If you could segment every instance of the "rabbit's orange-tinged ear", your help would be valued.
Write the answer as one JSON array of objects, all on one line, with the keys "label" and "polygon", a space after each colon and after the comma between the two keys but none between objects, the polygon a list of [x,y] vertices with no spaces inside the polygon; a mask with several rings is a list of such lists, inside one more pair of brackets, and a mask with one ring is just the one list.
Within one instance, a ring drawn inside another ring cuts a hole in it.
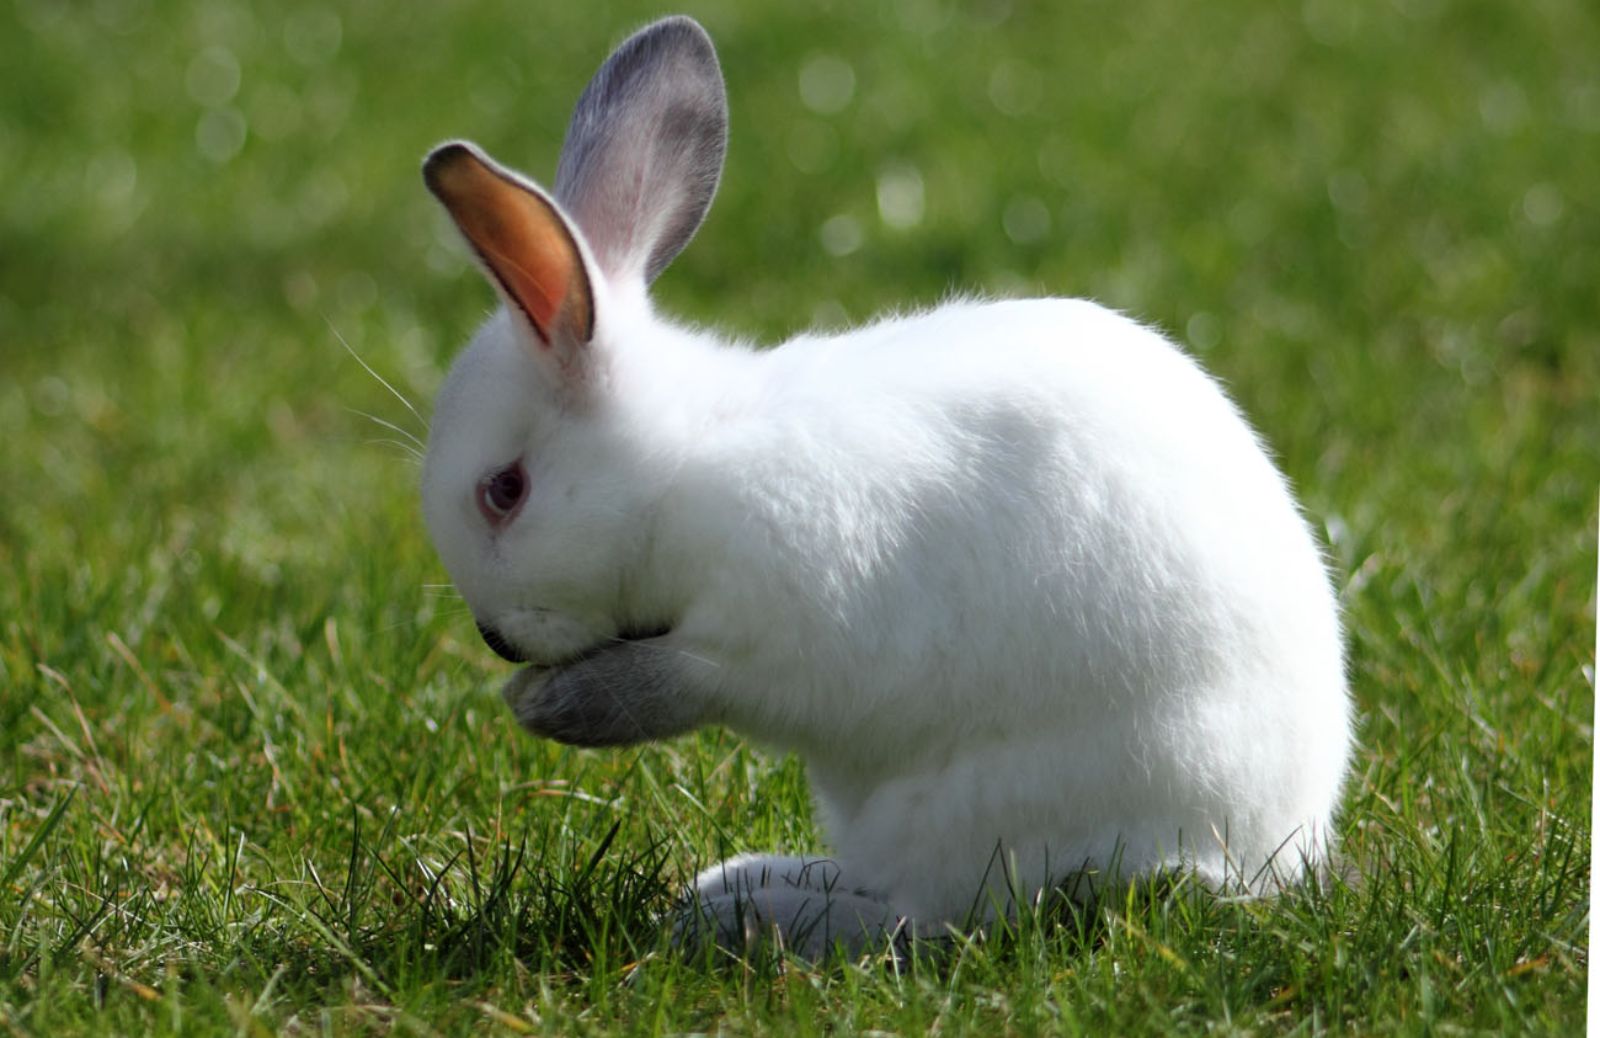
[{"label": "rabbit's orange-tinged ear", "polygon": [[433,150],[423,164],[425,184],[442,203],[507,300],[525,315],[545,347],[553,347],[560,354],[589,342],[594,332],[593,296],[584,259],[573,232],[552,201],[540,190],[497,165],[473,145],[452,141]]}]

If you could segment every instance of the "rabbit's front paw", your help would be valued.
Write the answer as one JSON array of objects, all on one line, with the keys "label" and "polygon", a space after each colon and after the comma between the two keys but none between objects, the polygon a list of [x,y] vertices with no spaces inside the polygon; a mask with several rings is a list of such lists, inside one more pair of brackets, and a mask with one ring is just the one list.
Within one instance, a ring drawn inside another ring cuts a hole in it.
[{"label": "rabbit's front paw", "polygon": [[532,732],[567,744],[591,747],[625,745],[679,734],[698,725],[704,711],[677,656],[652,640],[622,641],[594,650],[573,662],[552,669],[528,668],[513,676],[502,693],[520,723]]}]

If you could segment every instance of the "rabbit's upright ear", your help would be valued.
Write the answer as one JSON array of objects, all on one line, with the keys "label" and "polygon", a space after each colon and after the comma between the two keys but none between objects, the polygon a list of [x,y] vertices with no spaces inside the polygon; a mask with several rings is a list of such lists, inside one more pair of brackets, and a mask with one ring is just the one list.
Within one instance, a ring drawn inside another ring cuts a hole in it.
[{"label": "rabbit's upright ear", "polygon": [[582,252],[574,234],[554,202],[540,189],[500,166],[471,144],[452,142],[437,147],[425,160],[423,171],[426,184],[450,214],[509,304],[521,311],[544,346],[563,369],[569,368],[593,335],[594,317],[592,289]]},{"label": "rabbit's upright ear", "polygon": [[604,63],[578,101],[563,145],[554,193],[563,208],[574,216],[609,283],[622,283],[639,277],[648,285],[668,264],[696,232],[715,194],[726,150],[728,116],[723,82],[715,51],[705,31],[691,18],[679,16],[661,20],[631,35]]}]

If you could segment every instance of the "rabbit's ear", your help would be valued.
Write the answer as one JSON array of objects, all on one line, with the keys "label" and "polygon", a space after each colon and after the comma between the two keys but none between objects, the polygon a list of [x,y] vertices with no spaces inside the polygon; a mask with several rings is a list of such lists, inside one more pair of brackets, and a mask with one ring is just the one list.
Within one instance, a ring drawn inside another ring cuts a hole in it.
[{"label": "rabbit's ear", "polygon": [[696,232],[715,194],[726,150],[728,118],[722,76],[712,43],[703,29],[690,18],[679,16],[658,21],[629,37],[604,63],[578,101],[562,148],[554,195],[580,226],[600,268],[613,283],[640,278],[648,285],[668,264]]},{"label": "rabbit's ear", "polygon": [[568,369],[593,336],[594,318],[592,289],[581,248],[574,233],[554,202],[542,190],[495,163],[472,144],[452,141],[435,149],[424,162],[423,173],[428,187],[442,203],[509,304],[525,315],[541,342],[563,369]]}]

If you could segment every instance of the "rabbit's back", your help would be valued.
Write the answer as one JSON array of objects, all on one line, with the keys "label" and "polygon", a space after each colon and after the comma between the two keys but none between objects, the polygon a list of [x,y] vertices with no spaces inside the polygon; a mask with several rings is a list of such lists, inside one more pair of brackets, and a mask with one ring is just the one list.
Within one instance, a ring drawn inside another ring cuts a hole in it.
[{"label": "rabbit's back", "polygon": [[1237,410],[1208,375],[1158,334],[1091,303],[1071,299],[952,306],[827,341],[797,341],[774,352],[748,426],[731,427],[720,463],[739,501],[720,510],[735,519],[751,561],[770,570],[789,616],[796,606],[899,674],[915,655],[959,654],[995,667],[1004,654],[1021,673],[1053,659],[1108,686],[1145,682],[1158,691],[1220,668],[1282,653],[1274,641],[1339,643],[1335,612],[1322,560],[1282,478]]}]

